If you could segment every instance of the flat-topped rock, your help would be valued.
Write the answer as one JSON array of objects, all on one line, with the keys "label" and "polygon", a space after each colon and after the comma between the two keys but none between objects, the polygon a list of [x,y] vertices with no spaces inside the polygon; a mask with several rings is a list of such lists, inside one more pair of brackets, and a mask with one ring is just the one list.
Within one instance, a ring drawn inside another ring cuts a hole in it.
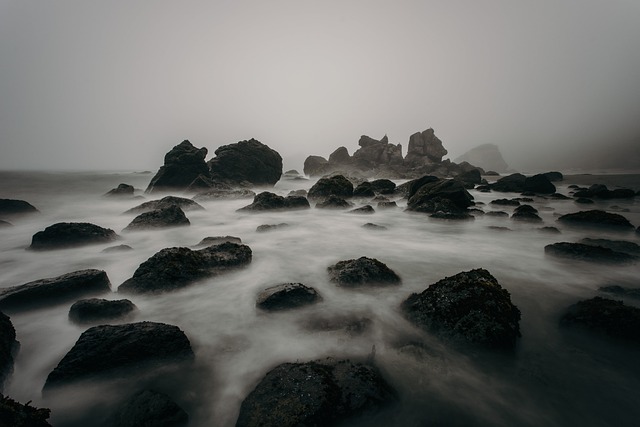
[{"label": "flat-topped rock", "polygon": [[318,302],[322,299],[316,290],[300,283],[288,283],[270,287],[260,292],[257,298],[256,307],[266,311],[277,311],[298,308]]},{"label": "flat-topped rock", "polygon": [[148,230],[168,228],[174,227],[189,226],[190,222],[180,207],[175,205],[168,206],[169,207],[142,213],[132,220],[132,222],[123,229],[123,232],[127,232]]},{"label": "flat-topped rock", "polygon": [[56,223],[33,235],[31,244],[29,249],[38,251],[43,250],[64,249],[77,247],[94,244],[99,244],[112,242],[118,238],[117,234],[113,230],[101,227],[97,225],[89,223]]},{"label": "flat-topped rock", "polygon": [[341,175],[336,175],[328,178],[322,178],[315,184],[311,188],[308,193],[308,197],[311,199],[325,198],[333,195],[343,198],[349,198],[353,196],[353,184],[348,179]]},{"label": "flat-topped rock", "polygon": [[251,211],[255,212],[271,210],[286,210],[309,209],[310,205],[306,197],[302,196],[291,196],[283,197],[270,192],[265,191],[255,196],[253,203],[237,210],[240,211]]},{"label": "flat-topped rock", "polygon": [[257,140],[251,139],[219,147],[215,152],[216,157],[207,162],[213,179],[241,185],[273,186],[280,178],[282,174],[282,158],[278,152]]},{"label": "flat-topped rock", "polygon": [[611,213],[600,210],[587,210],[563,215],[558,218],[559,222],[569,225],[579,226],[613,228],[623,230],[632,230],[633,227],[627,218],[619,214]]},{"label": "flat-topped rock", "polygon": [[114,300],[110,300],[95,298],[83,299],[76,302],[72,305],[69,311],[69,318],[72,322],[80,324],[95,323],[121,319],[126,317],[136,311],[137,307],[128,299]]},{"label": "flat-topped rock", "polygon": [[204,208],[196,202],[190,199],[173,196],[167,196],[161,199],[145,202],[126,211],[125,214],[138,214],[168,208],[174,206],[180,207],[183,211],[200,210],[204,210]]},{"label": "flat-topped rock", "polygon": [[328,266],[329,279],[337,285],[343,287],[381,286],[398,285],[402,282],[399,276],[385,264],[376,259],[364,257],[341,261],[329,267]]}]

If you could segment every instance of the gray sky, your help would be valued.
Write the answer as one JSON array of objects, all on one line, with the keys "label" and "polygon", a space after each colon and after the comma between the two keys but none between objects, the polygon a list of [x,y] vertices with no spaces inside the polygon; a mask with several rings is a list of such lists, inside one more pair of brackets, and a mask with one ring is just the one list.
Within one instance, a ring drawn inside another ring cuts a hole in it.
[{"label": "gray sky", "polygon": [[0,0],[0,169],[158,169],[165,152],[184,139],[213,151],[219,146],[254,137],[282,153],[287,168],[302,168],[302,161],[309,153],[326,156],[343,144],[352,154],[362,133],[378,139],[387,133],[392,143],[402,143],[405,155],[409,134],[433,127],[452,159],[478,144],[497,143],[511,167],[537,169],[589,162],[595,167],[624,160],[626,167],[640,167],[640,0],[570,0],[330,1],[174,1]]}]

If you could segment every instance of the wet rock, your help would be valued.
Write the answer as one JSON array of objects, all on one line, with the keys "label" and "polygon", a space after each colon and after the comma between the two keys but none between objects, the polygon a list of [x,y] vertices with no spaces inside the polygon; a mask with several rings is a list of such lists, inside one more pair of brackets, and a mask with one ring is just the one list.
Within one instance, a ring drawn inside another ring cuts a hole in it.
[{"label": "wet rock", "polygon": [[603,286],[599,288],[599,291],[608,293],[622,297],[626,297],[636,299],[640,299],[640,288],[630,288],[624,287],[617,285],[610,285],[608,286]]},{"label": "wet rock", "polygon": [[583,198],[613,199],[620,199],[633,198],[636,194],[633,190],[624,188],[618,188],[613,190],[609,190],[606,185],[598,184],[594,184],[588,188],[580,188],[574,193],[574,197]]},{"label": "wet rock", "polygon": [[281,223],[279,224],[265,224],[261,225],[256,228],[256,232],[266,232],[273,231],[279,229],[290,227],[290,225],[286,223]]},{"label": "wet rock", "polygon": [[387,179],[377,179],[371,182],[371,186],[374,191],[381,194],[393,194],[396,188],[396,184],[392,181]]},{"label": "wet rock", "polygon": [[382,201],[377,204],[378,209],[379,208],[382,209],[397,208],[398,206],[396,202],[394,201]]},{"label": "wet rock", "polygon": [[545,253],[557,257],[592,262],[618,264],[630,263],[638,260],[638,257],[622,252],[618,252],[608,248],[597,246],[593,246],[579,243],[561,242],[545,246]]},{"label": "wet rock", "polygon": [[524,191],[524,187],[526,176],[519,173],[515,173],[501,178],[490,186],[493,191],[504,192],[520,192]]},{"label": "wet rock", "polygon": [[297,170],[293,169],[291,170],[285,171],[283,175],[290,176],[300,176],[300,174]]},{"label": "wet rock", "polygon": [[209,170],[204,160],[208,152],[206,148],[196,148],[187,140],[185,140],[171,149],[164,157],[164,164],[150,182],[146,190],[147,193],[166,191],[184,190],[200,175],[209,176]]},{"label": "wet rock", "polygon": [[330,154],[328,162],[337,165],[341,164],[342,165],[349,165],[352,161],[351,157],[348,152],[347,147],[341,146],[332,153]]},{"label": "wet rock", "polygon": [[315,208],[328,209],[344,209],[349,208],[353,206],[353,204],[347,201],[340,197],[331,195],[328,198],[321,202],[316,204]]},{"label": "wet rock", "polygon": [[421,177],[407,182],[396,187],[396,193],[403,195],[408,198],[412,197],[420,188],[426,184],[432,183],[440,181],[440,178],[430,175],[426,175]]},{"label": "wet rock", "polygon": [[328,268],[329,279],[338,286],[345,287],[378,286],[397,285],[401,283],[400,277],[385,264],[376,259],[364,257],[341,261],[329,267]]},{"label": "wet rock", "polygon": [[353,196],[356,197],[374,197],[375,195],[372,185],[370,182],[363,182],[356,187],[353,192]]},{"label": "wet rock", "polygon": [[555,171],[551,171],[541,174],[544,175],[549,181],[554,182],[563,181],[564,177],[562,173],[560,172]]},{"label": "wet rock", "polygon": [[180,207],[173,205],[172,206],[165,208],[142,213],[135,218],[128,226],[123,229],[123,232],[139,231],[144,230],[157,229],[184,226],[189,226],[190,222]]},{"label": "wet rock", "polygon": [[189,199],[173,196],[166,196],[164,198],[143,203],[124,212],[126,214],[137,214],[164,209],[174,206],[180,207],[183,211],[200,210],[204,210],[204,207],[203,207],[194,201]]},{"label": "wet rock", "polygon": [[353,196],[353,184],[348,179],[341,175],[336,175],[328,178],[322,178],[315,184],[311,188],[308,193],[308,197],[311,199],[325,198],[333,195],[343,198],[349,198]]},{"label": "wet rock", "polygon": [[[448,180],[440,180],[423,184],[408,200],[407,210],[412,211],[433,213],[439,211],[452,213],[456,213],[464,210],[473,204],[473,198],[465,188],[461,182],[454,179]],[[410,191],[413,190],[413,186]]]},{"label": "wet rock", "polygon": [[328,359],[303,363],[284,363],[271,370],[242,402],[236,427],[276,426],[282,427],[335,425],[359,415],[376,411],[396,401],[396,393],[373,365]]},{"label": "wet rock", "polygon": [[189,420],[189,416],[183,409],[166,395],[152,390],[144,390],[137,393],[130,398],[120,407],[116,410],[111,419],[111,425],[114,427],[187,427]]},{"label": "wet rock", "polygon": [[108,253],[125,252],[133,250],[131,246],[124,244],[121,245],[113,246],[106,248],[101,251],[103,253]]},{"label": "wet rock", "polygon": [[379,230],[379,231],[383,230],[387,230],[388,228],[384,226],[379,225],[372,223],[367,223],[362,226],[362,227],[367,229],[374,230]]},{"label": "wet rock", "polygon": [[600,334],[603,334],[615,338],[640,343],[640,309],[626,305],[621,301],[617,301],[605,298],[597,297],[587,300],[581,301],[569,307],[567,311],[561,318],[561,325],[566,326],[576,326],[584,328]]},{"label": "wet rock", "polygon": [[502,211],[487,211],[489,212],[485,212],[485,216],[503,217],[507,217],[510,215],[506,212]]},{"label": "wet rock", "polygon": [[0,215],[4,217],[9,217],[22,215],[26,214],[39,213],[38,209],[29,203],[25,201],[21,200],[9,199],[0,199]]},{"label": "wet rock", "polygon": [[256,306],[261,309],[267,311],[277,311],[298,308],[318,302],[322,299],[315,289],[306,286],[300,283],[287,283],[267,288],[258,294]]},{"label": "wet rock", "polygon": [[137,308],[129,299],[114,300],[110,300],[95,298],[90,299],[83,299],[76,302],[72,305],[69,311],[69,318],[72,322],[80,324],[106,322],[123,318],[133,313]]},{"label": "wet rock", "polygon": [[560,230],[555,227],[551,226],[547,226],[537,229],[541,232],[542,232],[550,234],[561,234]]},{"label": "wet rock", "polygon": [[41,279],[17,286],[0,289],[0,309],[5,310],[16,311],[73,300],[84,296],[95,295],[111,291],[109,279],[104,271],[92,269],[77,271],[51,278]]},{"label": "wet rock", "polygon": [[608,248],[620,252],[624,252],[629,254],[640,255],[640,245],[633,242],[626,241],[605,239],[584,238],[580,240],[580,243],[594,246],[598,246]]},{"label": "wet rock", "polygon": [[523,187],[523,192],[530,192],[540,194],[552,194],[556,192],[556,188],[547,177],[543,174],[539,174],[532,176],[525,179]]},{"label": "wet rock", "polygon": [[155,293],[175,290],[189,285],[199,280],[215,275],[231,268],[241,267],[250,263],[252,258],[252,251],[248,246],[234,243],[225,243],[197,250],[181,247],[165,248],[155,254],[139,266],[132,277],[119,286],[118,292],[135,294],[140,293]]},{"label": "wet rock", "polygon": [[46,408],[38,408],[30,405],[31,402],[24,404],[19,403],[7,396],[0,395],[0,422],[3,427],[52,427],[47,421],[50,416],[50,410]]},{"label": "wet rock", "polygon": [[458,221],[475,220],[475,217],[468,212],[463,212],[453,211],[449,208],[446,208],[446,210],[437,210],[429,216],[430,218],[446,220]]},{"label": "wet rock", "polygon": [[525,204],[517,207],[511,217],[514,220],[532,222],[542,222],[542,220],[538,214],[538,210],[530,206]]},{"label": "wet rock", "polygon": [[555,193],[551,194],[550,198],[556,200],[570,200],[571,198],[567,196],[560,193]]},{"label": "wet rock", "polygon": [[0,311],[0,392],[3,391],[5,382],[13,370],[14,362],[14,352],[16,352],[19,344],[16,338],[16,333],[10,318]]},{"label": "wet rock", "polygon": [[481,173],[479,169],[472,169],[470,170],[459,175],[458,175],[457,179],[465,183],[474,184],[481,184],[482,180]]},{"label": "wet rock", "polygon": [[134,195],[134,187],[124,183],[120,183],[118,187],[111,190],[103,195],[106,197],[124,197],[122,198],[131,197]]},{"label": "wet rock", "polygon": [[229,200],[246,199],[255,197],[256,193],[250,190],[246,189],[234,188],[226,184],[223,186],[217,186],[216,188],[196,194],[193,199],[197,201],[206,201]]},{"label": "wet rock", "polygon": [[352,159],[353,163],[359,168],[366,171],[391,166],[399,166],[403,164],[402,149],[400,144],[390,144],[386,135],[379,141],[364,135],[358,140],[360,148],[354,152]]},{"label": "wet rock", "polygon": [[321,176],[325,174],[329,171],[329,162],[324,158],[320,156],[309,156],[304,162],[303,170],[305,175],[312,176]]},{"label": "wet rock", "polygon": [[269,210],[285,210],[306,209],[310,208],[307,198],[303,196],[290,196],[284,197],[265,191],[255,196],[253,203],[242,208],[238,209],[238,211],[255,211],[253,212]]},{"label": "wet rock", "polygon": [[188,337],[176,326],[152,322],[141,322],[121,325],[106,325],[94,326],[83,332],[75,344],[48,376],[44,386],[44,390],[81,380],[125,374],[127,370],[133,369],[138,370],[149,365],[159,365],[192,359],[194,355]]},{"label": "wet rock", "polygon": [[414,324],[455,343],[468,343],[492,349],[513,349],[520,334],[519,326],[520,310],[511,302],[510,295],[486,269],[476,269],[445,278],[431,285],[420,294],[413,293],[402,303],[401,308],[405,316]]},{"label": "wet rock", "polygon": [[568,225],[598,227],[611,228],[624,230],[634,228],[625,217],[621,215],[613,213],[609,213],[601,210],[587,210],[563,215],[557,219],[560,222]]},{"label": "wet rock", "polygon": [[230,236],[214,236],[210,237],[206,237],[194,246],[199,248],[211,246],[229,242],[231,243],[242,244],[242,240],[238,237]]},{"label": "wet rock", "polygon": [[348,211],[348,213],[359,214],[371,214],[375,213],[375,211],[373,207],[369,205],[366,205],[361,207]]},{"label": "wet rock", "polygon": [[63,249],[77,247],[86,245],[106,243],[116,240],[118,236],[113,230],[105,228],[89,223],[56,223],[33,235],[31,244],[29,249],[34,250],[44,250]]},{"label": "wet rock", "polygon": [[436,137],[433,129],[430,128],[422,132],[418,132],[410,136],[407,154],[404,160],[404,164],[410,167],[422,166],[434,163],[438,163],[442,162],[442,157],[447,154],[447,150],[443,146],[442,141]]},{"label": "wet rock", "polygon": [[279,153],[258,141],[253,139],[222,146],[215,151],[216,157],[207,162],[213,179],[236,184],[250,183],[252,185],[262,186],[266,185],[273,186],[280,178],[282,174],[282,159]]},{"label": "wet rock", "polygon": [[575,203],[584,204],[592,204],[595,202],[592,200],[587,198],[581,197],[580,197],[575,200]]},{"label": "wet rock", "polygon": [[500,226],[487,226],[488,229],[496,231],[501,231],[499,232],[506,231],[514,231],[510,229],[511,228]]},{"label": "wet rock", "polygon": [[520,202],[518,200],[512,199],[506,199],[502,198],[504,199],[497,199],[490,202],[490,204],[498,205],[503,206],[520,206]]}]

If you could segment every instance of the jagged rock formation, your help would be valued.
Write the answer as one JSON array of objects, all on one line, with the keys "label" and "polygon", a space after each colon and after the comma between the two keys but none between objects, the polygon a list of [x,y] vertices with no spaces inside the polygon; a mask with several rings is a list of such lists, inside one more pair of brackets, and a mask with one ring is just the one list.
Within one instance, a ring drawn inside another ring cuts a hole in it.
[{"label": "jagged rock formation", "polygon": [[177,145],[165,155],[164,164],[159,170],[150,183],[146,190],[147,193],[162,191],[182,190],[186,189],[189,185],[201,175],[209,176],[209,169],[205,162],[205,158],[208,152],[207,148],[195,148],[188,140],[184,140],[183,142]]},{"label": "jagged rock formation", "polygon": [[471,149],[455,159],[454,161],[459,163],[465,161],[472,164],[487,170],[503,173],[507,172],[509,170],[508,166],[501,153],[497,145],[493,144],[484,144]]},{"label": "jagged rock formation", "polygon": [[410,136],[407,155],[404,161],[407,166],[422,166],[441,162],[443,156],[447,154],[447,150],[443,146],[441,140],[435,136],[434,130],[431,128],[421,132],[417,132]]}]

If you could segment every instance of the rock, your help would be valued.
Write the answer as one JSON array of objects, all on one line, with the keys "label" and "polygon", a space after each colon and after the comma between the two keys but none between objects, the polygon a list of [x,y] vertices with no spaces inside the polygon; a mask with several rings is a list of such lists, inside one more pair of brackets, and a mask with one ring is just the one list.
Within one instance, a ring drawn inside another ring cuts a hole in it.
[{"label": "rock", "polygon": [[204,160],[208,152],[206,148],[196,148],[187,140],[185,140],[171,149],[164,157],[164,164],[150,182],[146,190],[147,193],[166,191],[184,190],[200,175],[209,176],[209,170]]},{"label": "rock", "polygon": [[229,242],[231,243],[242,244],[242,240],[238,237],[230,236],[216,236],[212,237],[206,237],[194,246],[199,248],[206,247],[216,245]]},{"label": "rock", "polygon": [[129,299],[111,300],[92,298],[90,299],[83,299],[76,302],[72,305],[69,311],[69,318],[72,322],[80,324],[103,322],[107,322],[125,317],[133,313],[137,308]]},{"label": "rock", "polygon": [[463,342],[493,349],[514,349],[519,333],[520,310],[511,302],[510,295],[486,269],[476,269],[445,278],[431,285],[420,294],[412,294],[402,303],[401,308],[404,314],[412,323],[455,343]]},{"label": "rock", "polygon": [[14,225],[6,221],[2,220],[0,220],[0,228],[6,228],[11,227]]},{"label": "rock", "polygon": [[400,277],[392,270],[383,263],[375,259],[364,257],[341,261],[327,268],[330,281],[336,283],[337,286],[346,287],[376,286],[399,285],[401,281]]},{"label": "rock", "polygon": [[459,221],[462,220],[475,220],[475,217],[468,212],[459,212],[454,210],[449,206],[444,207],[436,207],[435,210],[437,210],[428,217],[438,219]]},{"label": "rock", "polygon": [[372,170],[387,166],[398,166],[403,164],[402,149],[400,144],[395,145],[389,143],[386,135],[379,141],[364,135],[359,140],[360,148],[354,152],[352,159],[353,163],[362,170]]},{"label": "rock", "polygon": [[51,278],[41,279],[17,286],[0,289],[0,309],[16,311],[73,300],[84,296],[95,295],[111,291],[109,279],[104,271],[92,269],[77,271]]},{"label": "rock", "polygon": [[134,323],[119,325],[106,325],[94,326],[83,332],[75,344],[48,376],[44,386],[44,390],[81,380],[118,375],[126,375],[126,371],[134,368],[137,370],[150,364],[156,365],[187,360],[194,357],[189,340],[181,329],[176,326],[161,323],[149,322]]},{"label": "rock", "polygon": [[134,194],[134,187],[130,185],[124,183],[120,183],[118,187],[111,190],[105,194],[103,195],[106,197],[132,197]]},{"label": "rock", "polygon": [[139,231],[144,230],[166,228],[184,226],[189,226],[190,222],[180,207],[173,205],[169,207],[143,213],[137,216],[128,226],[123,229],[123,232]]},{"label": "rock", "polygon": [[617,252],[608,248],[597,246],[593,246],[579,243],[561,242],[545,246],[545,253],[553,256],[578,260],[582,261],[615,264],[622,264],[637,261],[638,257],[622,252]]},{"label": "rock", "polygon": [[261,309],[267,311],[276,311],[292,309],[316,303],[322,299],[315,289],[306,286],[300,283],[287,283],[267,288],[258,294],[256,306]]},{"label": "rock", "polygon": [[0,215],[4,217],[10,217],[22,215],[26,214],[39,213],[38,209],[29,203],[25,201],[21,200],[7,199],[0,199]]},{"label": "rock", "polygon": [[114,427],[187,427],[189,420],[189,416],[183,409],[166,395],[152,390],[144,390],[135,394],[120,407],[116,411],[112,416],[110,425]]},{"label": "rock", "polygon": [[491,190],[501,192],[520,192],[524,191],[524,187],[526,176],[519,173],[515,173],[501,178],[496,182],[491,185],[490,184]]},{"label": "rock", "polygon": [[306,197],[307,195],[307,190],[301,189],[297,189],[299,190],[291,190],[288,194],[288,196],[299,196]]},{"label": "rock", "polygon": [[256,193],[247,189],[235,189],[226,184],[223,186],[218,186],[217,188],[196,194],[193,199],[197,201],[206,201],[229,200],[233,200],[251,198],[255,197]]},{"label": "rock", "polygon": [[373,365],[328,359],[303,363],[284,363],[271,370],[244,400],[235,427],[277,426],[282,427],[305,426],[322,426],[337,425],[356,416],[379,410],[397,400],[396,393]]},{"label": "rock", "polygon": [[332,195],[328,197],[328,198],[321,202],[316,204],[315,208],[326,209],[344,209],[354,206],[349,202],[340,197]]},{"label": "rock", "polygon": [[510,229],[511,228],[500,226],[487,226],[487,228],[491,230],[503,232],[504,231],[514,231]]},{"label": "rock", "polygon": [[412,211],[433,213],[438,211],[449,212],[456,212],[463,211],[473,204],[473,198],[465,188],[461,182],[454,179],[449,180],[440,180],[422,185],[408,200],[407,210]]},{"label": "rock", "polygon": [[367,223],[362,226],[362,227],[367,229],[374,230],[379,230],[379,231],[383,230],[387,230],[388,228],[384,226],[379,225],[372,223]]},{"label": "rock", "polygon": [[397,208],[398,206],[396,202],[394,201],[382,201],[377,204],[377,207],[381,209]]},{"label": "rock", "polygon": [[121,245],[113,246],[106,248],[101,251],[103,253],[108,253],[125,252],[133,250],[131,246],[124,244]]},{"label": "rock", "polygon": [[306,176],[321,176],[325,174],[329,171],[329,165],[328,161],[324,158],[319,156],[309,156],[304,162],[303,170]]},{"label": "rock", "polygon": [[498,172],[507,172],[509,168],[502,155],[497,145],[493,144],[484,144],[473,148],[454,160],[457,163],[465,161],[483,168],[491,170],[485,174],[487,175],[498,175]]},{"label": "rock", "polygon": [[504,199],[497,199],[490,202],[490,204],[498,205],[503,206],[520,206],[520,202],[518,200],[512,199],[506,199],[502,198]]},{"label": "rock", "polygon": [[502,211],[489,211],[484,213],[487,216],[503,217],[507,217],[510,215],[506,212]]},{"label": "rock", "polygon": [[440,181],[440,178],[430,175],[426,175],[416,179],[407,182],[397,187],[395,192],[403,195],[408,198],[412,197],[420,188],[426,184],[432,183]]},{"label": "rock", "polygon": [[609,213],[601,210],[587,210],[563,215],[558,218],[558,221],[564,224],[579,226],[598,227],[611,228],[624,230],[634,228],[625,217],[621,215],[613,213]]},{"label": "rock", "polygon": [[199,210],[204,210],[204,207],[203,207],[194,201],[186,198],[171,196],[167,196],[159,200],[155,200],[143,203],[124,212],[126,214],[137,214],[154,211],[171,207],[172,206],[177,206],[184,211]]},{"label": "rock", "polygon": [[328,178],[322,178],[315,184],[311,188],[308,193],[308,197],[311,199],[325,198],[333,195],[343,198],[349,198],[353,196],[353,184],[348,179],[341,175],[336,175]]},{"label": "rock", "polygon": [[361,207],[350,210],[348,213],[359,214],[371,214],[375,213],[375,211],[373,207],[369,205],[366,205]]},{"label": "rock", "polygon": [[381,194],[393,194],[396,188],[396,184],[392,181],[388,179],[377,179],[371,182],[371,186],[374,191]]},{"label": "rock", "polygon": [[538,174],[533,176],[525,178],[523,189],[524,192],[529,192],[541,194],[552,194],[556,192],[556,188],[547,177],[543,174]]},{"label": "rock", "polygon": [[517,207],[511,217],[511,219],[520,221],[537,222],[542,222],[542,220],[538,214],[538,211],[530,205],[525,204]]},{"label": "rock", "polygon": [[559,231],[556,227],[550,226],[546,226],[538,229],[541,233],[542,232],[550,234],[561,234],[560,229]]},{"label": "rock", "polygon": [[329,163],[340,165],[347,165],[351,163],[352,159],[348,152],[347,148],[342,146],[335,150],[329,157]]},{"label": "rock", "polygon": [[592,200],[587,198],[581,197],[580,197],[576,199],[575,202],[581,204],[592,204],[595,202]]},{"label": "rock", "polygon": [[552,171],[541,174],[544,175],[549,181],[554,182],[563,181],[564,178],[562,172]]},{"label": "rock", "polygon": [[257,227],[256,232],[264,232],[273,231],[279,229],[290,227],[290,225],[286,223],[282,223],[278,224],[264,224]]},{"label": "rock", "polygon": [[29,249],[34,250],[42,250],[63,249],[77,247],[86,245],[106,243],[116,240],[118,236],[113,230],[104,228],[90,223],[58,223],[47,227],[44,231],[40,231],[33,235],[31,244]]},{"label": "rock", "polygon": [[584,238],[580,240],[580,243],[594,246],[598,246],[608,248],[620,252],[624,252],[629,254],[640,255],[640,245],[633,242],[616,240],[604,239]]},{"label": "rock", "polygon": [[571,198],[567,196],[560,193],[555,193],[551,194],[550,198],[557,200],[570,200]]},{"label": "rock", "polygon": [[364,182],[360,184],[353,190],[353,196],[356,197],[374,197],[375,195],[372,185],[370,182]]},{"label": "rock", "polygon": [[16,352],[19,345],[18,341],[16,339],[16,333],[13,325],[9,317],[0,311],[0,392],[2,392],[4,388],[4,384],[6,380],[13,371],[14,361],[14,352]]},{"label": "rock", "polygon": [[284,175],[289,176],[300,176],[300,174],[297,170],[293,169],[291,170],[287,170],[289,171],[284,172]]},{"label": "rock", "polygon": [[615,338],[640,343],[640,309],[633,307],[627,306],[621,301],[615,301],[610,299],[598,297],[592,299],[581,301],[569,307],[566,313],[561,317],[561,325],[566,326],[577,326],[585,328],[594,332],[606,335]]},{"label": "rock", "polygon": [[410,136],[407,155],[404,160],[404,164],[411,167],[427,165],[433,163],[438,163],[442,161],[442,157],[447,154],[447,150],[443,147],[442,142],[439,138],[435,137],[434,129],[430,128],[422,132],[417,132]]},{"label": "rock", "polygon": [[0,420],[2,427],[52,427],[47,421],[50,416],[50,410],[46,408],[37,408],[30,405],[30,400],[27,404],[22,404],[6,396],[0,395]]},{"label": "rock", "polygon": [[616,295],[622,297],[626,297],[636,299],[640,299],[640,288],[627,288],[617,285],[610,285],[608,286],[603,286],[599,288],[599,291],[608,293]]},{"label": "rock", "polygon": [[282,174],[282,159],[279,153],[258,141],[253,139],[222,146],[215,151],[216,157],[211,159],[208,163],[212,178],[226,182],[237,184],[248,183],[259,186],[273,186],[280,178]]},{"label": "rock", "polygon": [[472,169],[459,175],[459,176],[456,178],[465,183],[476,184],[481,184],[482,180],[481,174],[480,170],[476,169]]},{"label": "rock", "polygon": [[142,293],[155,293],[175,290],[189,285],[199,280],[215,275],[231,268],[240,267],[250,263],[252,258],[252,252],[249,246],[232,243],[224,243],[198,250],[193,250],[182,247],[165,248],[155,254],[139,266],[132,277],[119,286],[118,292],[135,294]]},{"label": "rock", "polygon": [[635,197],[636,193],[632,189],[618,188],[613,190],[609,190],[606,185],[598,184],[594,184],[587,189],[583,188],[579,188],[574,194],[574,197],[581,198],[617,199],[620,198],[622,199]]},{"label": "rock", "polygon": [[284,197],[265,191],[255,196],[253,203],[242,208],[238,209],[238,211],[253,211],[255,212],[269,210],[283,210],[306,209],[310,208],[307,198],[302,196],[290,196]]}]

